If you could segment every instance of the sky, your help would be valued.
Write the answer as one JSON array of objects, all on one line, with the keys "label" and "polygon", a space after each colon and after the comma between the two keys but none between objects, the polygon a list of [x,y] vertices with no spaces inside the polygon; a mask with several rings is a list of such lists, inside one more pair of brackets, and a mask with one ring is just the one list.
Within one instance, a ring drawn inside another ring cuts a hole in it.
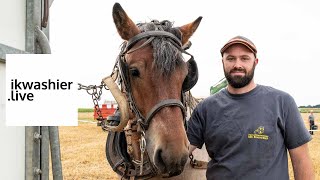
[{"label": "sky", "polygon": [[[320,39],[320,13],[317,0],[271,0],[265,1],[247,0],[201,1],[143,0],[130,1],[126,0],[54,0],[50,10],[50,41],[52,53],[63,57],[70,68],[70,73],[78,72],[79,82],[86,85],[93,84],[99,85],[102,78],[110,75],[115,61],[120,49],[120,45],[123,41],[117,33],[112,17],[112,7],[115,2],[119,2],[124,9],[134,22],[148,22],[154,19],[174,21],[174,26],[180,26],[189,23],[202,16],[203,18],[197,30],[191,38],[192,45],[188,52],[194,56],[199,68],[199,81],[191,91],[195,97],[205,97],[209,96],[211,86],[224,77],[220,52],[221,47],[230,39],[238,35],[244,36],[252,40],[257,46],[259,63],[256,67],[254,81],[259,84],[270,86],[289,93],[295,99],[298,106],[320,104],[320,90],[319,75],[320,59],[319,55],[320,49],[319,43]],[[80,107],[93,107],[91,98],[86,92],[80,90],[78,101]],[[112,99],[111,93],[103,90],[103,97],[101,102]]]}]

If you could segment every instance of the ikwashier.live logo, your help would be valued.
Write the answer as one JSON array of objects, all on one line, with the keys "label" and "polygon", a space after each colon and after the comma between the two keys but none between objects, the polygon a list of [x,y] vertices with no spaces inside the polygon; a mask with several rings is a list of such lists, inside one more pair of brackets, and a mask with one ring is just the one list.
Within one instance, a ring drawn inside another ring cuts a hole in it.
[{"label": "ikwashier.live logo", "polygon": [[18,79],[11,79],[11,91],[10,98],[8,98],[8,101],[23,101],[25,100],[32,101],[34,100],[34,96],[33,92],[20,92],[19,90],[37,91],[42,90],[70,90],[71,88],[71,84],[73,84],[73,82],[69,82],[61,81],[58,79],[54,81],[50,79],[47,80],[49,81],[37,82],[39,81],[32,82],[26,81],[28,82],[20,81],[16,80]]}]

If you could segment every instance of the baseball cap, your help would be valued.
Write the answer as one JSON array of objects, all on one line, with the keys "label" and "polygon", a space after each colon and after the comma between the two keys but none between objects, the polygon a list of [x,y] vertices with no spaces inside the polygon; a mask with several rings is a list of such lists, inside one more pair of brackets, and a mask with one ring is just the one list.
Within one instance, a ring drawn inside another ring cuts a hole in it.
[{"label": "baseball cap", "polygon": [[253,52],[256,57],[257,50],[256,47],[253,42],[249,39],[245,37],[241,36],[237,36],[231,39],[222,47],[220,51],[222,56],[224,52],[231,46],[235,44],[242,44],[246,46],[249,50]]}]

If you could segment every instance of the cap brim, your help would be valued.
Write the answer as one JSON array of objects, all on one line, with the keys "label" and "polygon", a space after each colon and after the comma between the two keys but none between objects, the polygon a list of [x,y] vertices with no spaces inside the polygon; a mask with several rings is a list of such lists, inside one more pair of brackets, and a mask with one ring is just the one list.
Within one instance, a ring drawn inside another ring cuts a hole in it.
[{"label": "cap brim", "polygon": [[247,42],[242,40],[241,40],[237,39],[239,40],[234,40],[230,42],[229,42],[223,46],[223,47],[220,51],[222,56],[224,52],[231,46],[235,44],[241,44],[245,46],[252,52],[255,54],[257,53],[257,52],[256,48]]}]

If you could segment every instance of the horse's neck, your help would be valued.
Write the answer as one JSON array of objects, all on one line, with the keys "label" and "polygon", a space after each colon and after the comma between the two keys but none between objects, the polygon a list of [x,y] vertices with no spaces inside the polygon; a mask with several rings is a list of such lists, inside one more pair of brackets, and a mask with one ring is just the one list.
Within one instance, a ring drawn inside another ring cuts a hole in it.
[{"label": "horse's neck", "polygon": [[[194,179],[201,180],[205,180],[206,178],[205,173],[206,175],[206,169],[195,169],[191,167],[190,163],[190,159],[189,158],[183,172],[178,176],[164,179],[167,180],[196,180]],[[193,152],[194,158],[197,160],[205,161],[209,161],[209,157],[205,148],[205,146],[204,145],[202,149],[197,149],[194,151]],[[151,178],[151,180],[161,180],[165,178],[157,177],[153,177],[155,178]]]}]

